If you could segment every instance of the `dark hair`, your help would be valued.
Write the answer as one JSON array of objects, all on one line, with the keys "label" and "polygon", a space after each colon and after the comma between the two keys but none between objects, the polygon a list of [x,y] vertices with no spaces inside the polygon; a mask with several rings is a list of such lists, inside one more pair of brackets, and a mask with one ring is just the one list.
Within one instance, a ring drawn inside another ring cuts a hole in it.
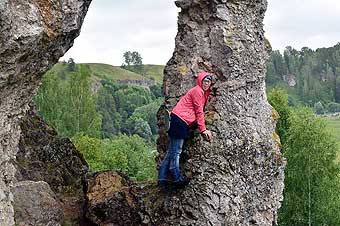
[{"label": "dark hair", "polygon": [[212,78],[212,75],[209,74],[205,76],[202,81],[205,80],[210,80],[211,82]]}]

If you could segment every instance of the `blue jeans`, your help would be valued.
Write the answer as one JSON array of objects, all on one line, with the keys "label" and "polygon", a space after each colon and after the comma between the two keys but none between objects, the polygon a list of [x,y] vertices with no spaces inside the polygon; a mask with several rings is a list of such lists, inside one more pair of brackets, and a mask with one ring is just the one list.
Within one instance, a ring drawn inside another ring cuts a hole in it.
[{"label": "blue jeans", "polygon": [[170,137],[169,147],[167,152],[160,166],[158,174],[158,181],[167,181],[168,175],[171,173],[173,181],[176,182],[182,179],[182,177],[180,173],[179,165],[179,161],[180,155],[182,151],[182,147],[184,142],[184,139],[179,139]]}]

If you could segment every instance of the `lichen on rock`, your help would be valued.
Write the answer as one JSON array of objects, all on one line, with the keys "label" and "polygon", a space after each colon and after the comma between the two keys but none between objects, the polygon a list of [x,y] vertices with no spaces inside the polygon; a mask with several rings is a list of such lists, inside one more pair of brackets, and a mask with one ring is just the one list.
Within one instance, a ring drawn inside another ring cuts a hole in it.
[{"label": "lichen on rock", "polygon": [[62,1],[32,0],[21,1],[15,0],[11,1],[7,0],[0,1],[0,157],[0,225],[11,226],[15,224],[14,220],[13,195],[10,189],[15,181],[15,168],[12,162],[15,158],[18,147],[20,134],[20,120],[28,109],[28,105],[31,101],[40,83],[41,77],[72,45],[74,38],[78,36],[84,18],[91,1],[89,0]]}]

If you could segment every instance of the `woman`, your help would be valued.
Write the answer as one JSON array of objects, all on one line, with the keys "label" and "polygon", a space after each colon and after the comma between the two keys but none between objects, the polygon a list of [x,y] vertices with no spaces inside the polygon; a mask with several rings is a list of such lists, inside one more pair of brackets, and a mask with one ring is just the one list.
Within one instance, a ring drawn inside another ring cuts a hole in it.
[{"label": "woman", "polygon": [[213,77],[209,72],[202,72],[198,74],[197,81],[197,85],[189,90],[180,100],[172,111],[171,116],[170,128],[168,132],[170,142],[168,150],[160,166],[158,174],[158,184],[161,188],[165,188],[168,183],[168,175],[172,175],[173,185],[177,188],[181,188],[188,184],[190,181],[181,175],[179,165],[179,160],[183,145],[184,139],[188,138],[190,129],[194,124],[198,125],[198,129],[210,140],[212,139],[212,132],[206,129],[204,117],[204,107],[206,106],[210,92],[211,81]]}]

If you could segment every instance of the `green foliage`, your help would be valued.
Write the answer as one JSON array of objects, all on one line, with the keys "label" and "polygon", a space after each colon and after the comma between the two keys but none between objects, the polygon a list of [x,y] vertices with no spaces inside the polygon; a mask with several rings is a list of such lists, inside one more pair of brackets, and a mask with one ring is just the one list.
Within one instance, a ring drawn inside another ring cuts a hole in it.
[{"label": "green foliage", "polygon": [[318,103],[314,104],[314,112],[317,114],[324,114],[325,112],[324,108],[321,102],[316,102]]},{"label": "green foliage", "polygon": [[[298,51],[289,46],[284,50],[283,57],[278,50],[272,51],[267,63],[267,74],[266,81],[269,89],[279,85],[287,90],[289,96],[295,95],[294,96],[298,97],[298,101],[308,106],[313,107],[315,103],[320,102],[325,103],[334,102],[340,102],[340,50],[340,43],[330,48],[321,48],[314,51],[306,46],[299,51]],[[288,77],[295,78],[296,85],[291,87],[288,86],[287,81],[283,81],[283,79]]]},{"label": "green foliage", "polygon": [[152,86],[150,86],[150,90],[154,98],[156,99],[160,97],[164,97],[163,96],[162,88],[160,84],[156,84]]},{"label": "green foliage", "polygon": [[281,143],[284,143],[286,139],[287,135],[286,133],[287,133],[289,127],[289,123],[288,118],[289,118],[291,114],[291,110],[289,106],[288,105],[288,96],[285,90],[278,88],[276,88],[271,90],[268,96],[268,100],[269,102],[274,108],[278,113],[280,118],[279,119],[276,126],[276,131],[280,137],[281,141]]},{"label": "green foliage", "polygon": [[142,87],[131,85],[127,86],[118,90],[114,93],[114,97],[116,104],[118,112],[122,114],[124,112],[126,112],[128,116],[132,115],[133,111],[138,107],[148,104],[151,100],[151,98],[150,94],[148,90]]},{"label": "green foliage", "polygon": [[100,140],[96,138],[89,137],[88,135],[84,135],[83,133],[79,133],[74,135],[71,140],[75,145],[78,151],[79,150],[84,156],[84,157],[92,170],[96,171],[98,170],[105,169],[105,164],[101,161],[102,157],[101,150],[101,140]]},{"label": "green foliage", "polygon": [[340,204],[340,200],[338,194],[340,191],[340,169],[336,162],[337,145],[331,133],[326,129],[326,125],[324,121],[314,115],[311,110],[304,108],[293,110],[288,106],[287,95],[282,89],[273,89],[270,93],[268,98],[270,102],[276,109],[280,115],[276,128],[281,138],[281,142],[283,146],[282,151],[287,161],[287,165],[285,171],[285,180],[284,199],[281,207],[279,211],[279,225],[335,225],[339,225],[340,221],[340,210],[337,208]]},{"label": "green foliage", "polygon": [[119,170],[127,174],[132,178],[138,180],[144,180],[155,179],[156,175],[156,167],[154,159],[156,154],[156,151],[150,149],[140,137],[136,135],[132,136],[120,135],[111,139],[104,139],[104,140],[93,138],[83,134],[78,134],[72,138],[72,140],[78,149],[83,153],[85,158],[89,164],[91,169],[96,171],[100,170],[111,169]]},{"label": "green foliage", "polygon": [[143,66],[141,54],[136,51],[130,52],[132,51],[125,51],[123,55],[124,62],[122,65],[123,68],[127,70],[135,72],[139,74],[144,74],[143,71]]},{"label": "green foliage", "polygon": [[100,137],[101,115],[96,112],[95,98],[91,92],[90,87],[90,76],[88,68],[81,66],[74,72],[70,73],[70,79],[63,81],[54,73],[52,72],[47,73],[43,79],[43,83],[35,99],[35,102],[40,113],[49,124],[56,128],[59,133],[65,136],[71,137],[78,133],[82,132],[93,137]]},{"label": "green foliage", "polygon": [[163,102],[164,101],[163,98],[159,98],[154,101],[146,105],[136,108],[131,117],[132,118],[140,118],[147,122],[150,127],[152,134],[156,134],[158,133],[157,120],[157,112],[160,106]]},{"label": "green foliage", "polygon": [[105,138],[113,137],[115,135],[119,134],[121,129],[122,118],[120,114],[117,112],[116,107],[115,101],[110,88],[111,87],[105,86],[98,91],[97,106],[97,110],[102,116],[102,137]]},{"label": "green foliage", "polygon": [[339,168],[335,163],[337,148],[336,144],[331,135],[326,129],[324,121],[315,117],[311,111],[307,109],[299,109],[289,116],[289,128],[287,132],[287,138],[284,146],[283,151],[288,163],[285,172],[285,182],[284,199],[279,214],[279,225],[340,225],[340,214],[339,209],[340,201],[338,195],[340,191],[339,182]]},{"label": "green foliage", "polygon": [[[58,64],[43,77],[43,83],[35,99],[39,111],[47,122],[55,127],[60,134],[71,137],[76,146],[83,154],[93,171],[108,169],[118,169],[137,180],[155,179],[156,175],[155,156],[157,151],[146,145],[155,146],[155,136],[157,132],[156,119],[157,110],[163,99],[157,97],[161,96],[161,87],[157,84],[149,89],[144,87],[115,82],[115,78],[106,73],[116,67],[102,67],[96,64],[86,64],[78,65],[74,64],[75,68],[70,71],[69,67],[72,62]],[[91,90],[91,74],[97,77],[102,76],[102,86],[95,95]]]}]

